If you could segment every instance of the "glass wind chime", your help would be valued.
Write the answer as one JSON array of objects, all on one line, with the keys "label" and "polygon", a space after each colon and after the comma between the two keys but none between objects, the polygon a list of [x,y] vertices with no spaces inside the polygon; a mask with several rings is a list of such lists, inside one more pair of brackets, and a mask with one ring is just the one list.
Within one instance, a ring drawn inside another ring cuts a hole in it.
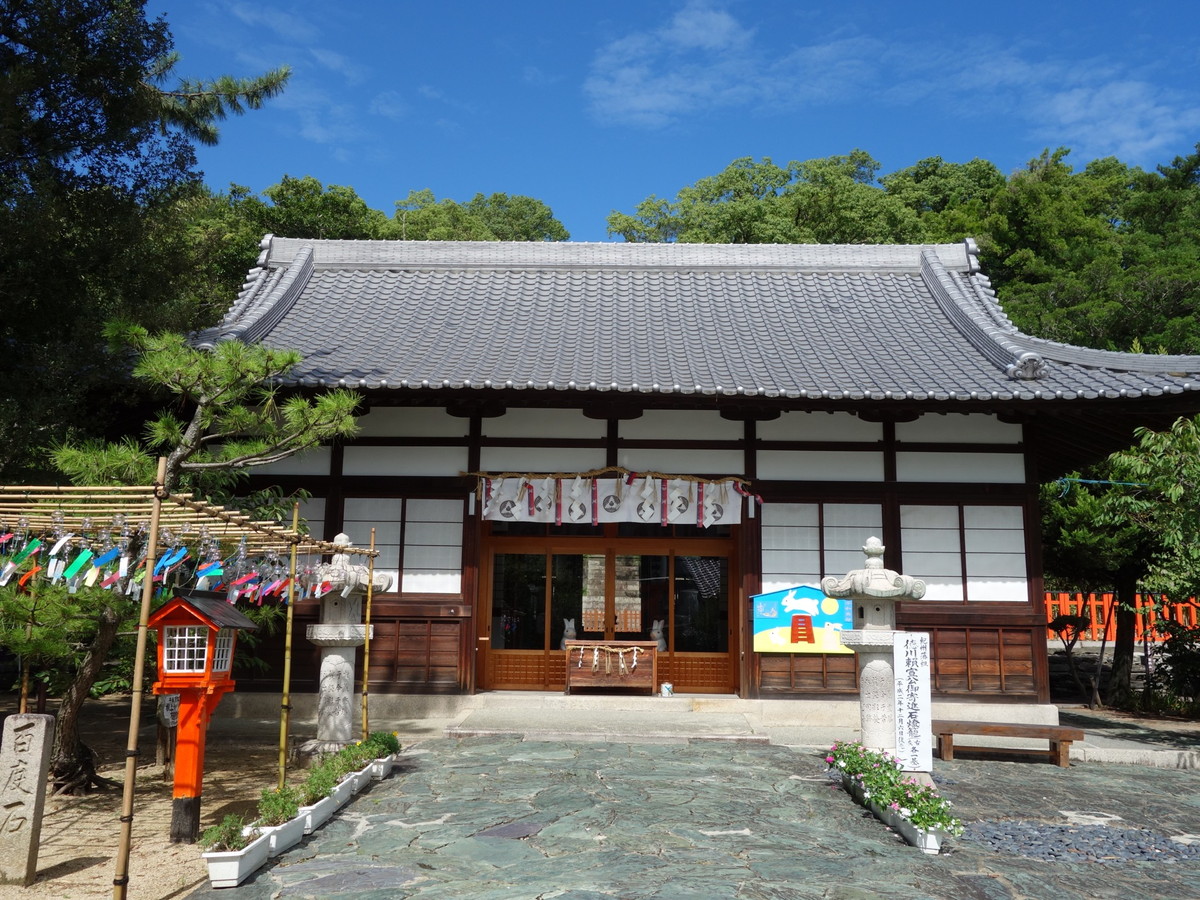
[{"label": "glass wind chime", "polygon": [[[13,522],[0,520],[0,588],[14,582],[25,589],[37,578],[65,586],[71,594],[85,588],[97,588],[134,596],[141,592],[147,574],[149,522],[130,523],[125,515],[117,512],[109,522],[98,525],[90,518],[81,519],[75,532],[68,531],[64,514],[59,510],[50,516],[49,526],[39,531],[22,515]],[[159,551],[150,577],[161,590],[197,589],[224,592],[230,603],[241,601],[261,604],[265,601],[287,602],[291,580],[285,559],[274,548],[256,556],[244,535],[230,556],[223,556],[220,538],[203,525],[195,532],[186,524],[177,533],[166,527],[159,531]],[[297,573],[295,595],[302,599],[314,591],[315,569],[310,564]]]}]

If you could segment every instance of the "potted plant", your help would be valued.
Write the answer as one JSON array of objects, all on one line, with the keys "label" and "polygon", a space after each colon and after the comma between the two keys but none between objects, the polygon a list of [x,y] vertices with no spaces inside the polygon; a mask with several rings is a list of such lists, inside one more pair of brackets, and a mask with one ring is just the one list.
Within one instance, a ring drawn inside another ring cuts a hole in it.
[{"label": "potted plant", "polygon": [[288,784],[279,789],[264,788],[259,801],[257,822],[270,835],[269,848],[270,857],[278,855],[298,842],[304,835],[305,818],[299,815],[299,791]]},{"label": "potted plant", "polygon": [[358,771],[356,755],[351,748],[355,745],[342,748],[321,763],[328,767],[333,776],[335,784],[331,791],[331,795],[335,798],[339,807],[349,801],[359,788]]},{"label": "potted plant", "polygon": [[400,745],[397,734],[391,732],[374,732],[369,735],[367,743],[372,746],[373,752],[370,766],[373,780],[381,780],[389,774],[394,766],[396,754],[400,753]]},{"label": "potted plant", "polygon": [[305,819],[304,834],[310,834],[331,817],[339,805],[331,795],[337,781],[332,769],[322,763],[313,766],[300,789],[302,804],[297,814]]},{"label": "potted plant", "polygon": [[832,769],[839,772],[844,787],[856,801],[869,808],[879,819],[895,829],[912,845],[927,853],[938,853],[943,836],[962,834],[964,825],[950,812],[951,804],[929,785],[920,784],[915,778],[905,775],[899,761],[886,753],[870,750],[858,742],[836,742],[825,759]]},{"label": "potted plant", "polygon": [[248,829],[241,815],[229,814],[219,824],[208,827],[201,835],[202,857],[206,860],[211,885],[215,888],[237,886],[266,862],[269,851],[269,835],[260,833],[252,827]]}]

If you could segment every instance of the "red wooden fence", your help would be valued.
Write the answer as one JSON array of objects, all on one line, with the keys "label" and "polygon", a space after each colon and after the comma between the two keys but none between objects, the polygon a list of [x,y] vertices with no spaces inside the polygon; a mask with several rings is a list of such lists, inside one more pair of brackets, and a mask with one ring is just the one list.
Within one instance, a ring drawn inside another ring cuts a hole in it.
[{"label": "red wooden fence", "polygon": [[[1113,597],[1112,593],[1092,594],[1061,592],[1046,592],[1045,600],[1047,623],[1060,615],[1080,615],[1091,620],[1092,626],[1081,636],[1084,641],[1100,641],[1106,637],[1111,643],[1115,638],[1115,617],[1112,613]],[[1161,641],[1167,636],[1156,629],[1156,624],[1166,618],[1195,629],[1200,621],[1200,608],[1196,601],[1179,603],[1159,603],[1166,598],[1140,594],[1135,597],[1138,614],[1136,621],[1136,639],[1139,643],[1145,638],[1153,642]],[[1048,638],[1057,640],[1058,634],[1048,629]]]}]

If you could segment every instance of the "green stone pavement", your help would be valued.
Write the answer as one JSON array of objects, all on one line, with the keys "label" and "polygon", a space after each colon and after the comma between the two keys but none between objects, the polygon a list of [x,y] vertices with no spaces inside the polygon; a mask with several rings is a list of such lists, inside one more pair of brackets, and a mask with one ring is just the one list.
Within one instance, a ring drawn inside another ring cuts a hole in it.
[{"label": "green stone pavement", "polygon": [[[259,898],[419,898],[423,900],[490,900],[494,898],[745,898],[755,900],[790,898],[980,898],[1051,898],[1055,899],[1200,898],[1200,861],[1050,862],[990,850],[975,841],[951,840],[940,856],[925,855],[905,844],[828,779],[821,750],[731,739],[646,743],[523,740],[517,735],[437,739],[406,746],[401,765],[389,778],[363,791],[328,824],[237,888],[196,890],[190,897]],[[934,764],[935,778],[964,821],[1034,820],[1044,823],[1104,822],[1110,828],[1145,828],[1182,842],[1200,842],[1200,770],[1085,762],[1066,768],[1027,762],[965,760]]]}]

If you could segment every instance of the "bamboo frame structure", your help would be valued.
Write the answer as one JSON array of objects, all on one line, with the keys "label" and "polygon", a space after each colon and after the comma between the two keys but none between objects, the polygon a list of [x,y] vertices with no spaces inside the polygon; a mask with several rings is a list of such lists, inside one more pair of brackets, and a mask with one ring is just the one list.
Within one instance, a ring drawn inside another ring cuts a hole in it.
[{"label": "bamboo frame structure", "polygon": [[139,734],[149,617],[155,591],[153,573],[162,534],[168,529],[176,536],[190,538],[210,537],[220,542],[245,542],[248,553],[261,554],[290,550],[290,582],[288,588],[288,633],[285,657],[285,675],[280,734],[280,780],[284,779],[289,721],[288,680],[290,673],[292,610],[294,606],[298,551],[317,556],[341,552],[367,556],[372,570],[375,555],[373,530],[371,550],[348,548],[299,533],[299,504],[294,504],[291,530],[284,529],[276,522],[256,520],[237,511],[195,499],[191,493],[172,494],[164,490],[166,459],[161,457],[153,486],[72,486],[0,485],[0,531],[20,530],[29,533],[72,535],[67,542],[72,546],[101,543],[104,536],[111,540],[118,521],[132,532],[145,530],[147,576],[143,580],[136,648],[120,824],[120,837],[113,886],[113,900],[125,900],[127,895]]},{"label": "bamboo frame structure", "polygon": [[373,593],[376,529],[372,526],[370,534],[370,549],[373,555],[368,558],[368,574],[365,601],[365,632],[363,650],[363,666],[361,700],[361,740],[366,741],[369,736],[368,687],[368,678],[370,654],[371,629],[371,608]]}]

